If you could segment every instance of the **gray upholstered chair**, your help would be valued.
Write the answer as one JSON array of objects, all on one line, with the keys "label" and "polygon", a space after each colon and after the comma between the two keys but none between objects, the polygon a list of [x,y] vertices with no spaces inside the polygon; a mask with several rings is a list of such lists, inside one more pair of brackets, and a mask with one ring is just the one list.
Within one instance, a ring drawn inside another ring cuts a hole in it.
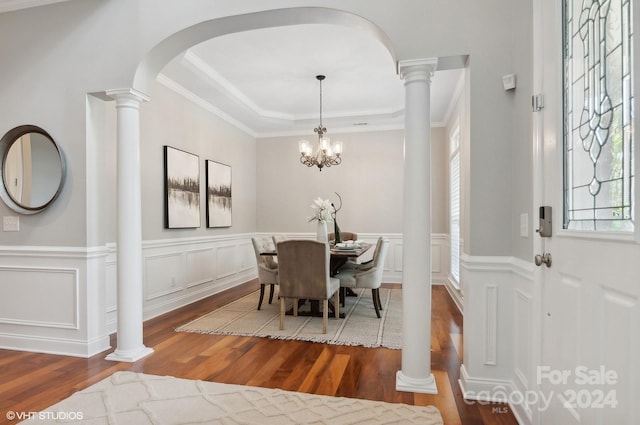
[{"label": "gray upholstered chair", "polygon": [[327,332],[328,313],[329,307],[328,300],[333,296],[335,317],[339,319],[339,296],[340,280],[330,277],[329,267],[330,263],[330,253],[328,244],[312,240],[296,240],[292,239],[279,242],[277,246],[280,285],[279,289],[280,303],[280,330],[284,329],[284,322],[286,299],[293,299],[293,314],[297,315],[298,300],[302,299],[323,301],[323,333]]},{"label": "gray upholstered chair", "polygon": [[287,237],[283,235],[273,235],[272,238],[274,244],[274,248],[277,244],[277,243],[282,241],[287,240]]},{"label": "gray upholstered chair", "polygon": [[[357,233],[342,231],[340,233],[341,239],[343,242],[349,240],[356,241],[358,237]],[[331,241],[335,241],[335,234],[336,233],[332,232],[328,234],[328,239],[331,243]]]},{"label": "gray upholstered chair", "polygon": [[267,237],[253,237],[252,240],[258,268],[258,277],[260,284],[260,296],[257,309],[260,310],[264,297],[265,285],[270,285],[269,305],[270,303],[271,305],[273,297],[275,284],[278,284],[278,264],[273,256],[264,256],[260,254],[263,252],[271,252],[275,251],[275,247],[271,238]]},{"label": "gray upholstered chair", "polygon": [[381,317],[380,311],[382,307],[379,294],[379,289],[382,283],[382,277],[384,269],[384,262],[388,249],[389,243],[388,239],[379,238],[374,252],[374,256],[371,262],[341,269],[337,276],[339,278],[341,287],[350,288],[370,288],[372,291],[372,299],[377,317]]}]

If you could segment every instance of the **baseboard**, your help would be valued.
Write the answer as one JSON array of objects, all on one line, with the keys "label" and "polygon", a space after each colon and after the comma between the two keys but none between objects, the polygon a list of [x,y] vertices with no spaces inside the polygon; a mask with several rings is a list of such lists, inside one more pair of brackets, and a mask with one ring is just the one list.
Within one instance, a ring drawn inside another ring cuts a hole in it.
[{"label": "baseboard", "polygon": [[3,349],[59,355],[71,356],[74,357],[88,358],[105,351],[111,348],[109,335],[105,335],[94,339],[90,341],[81,341],[66,339],[37,336],[19,335],[14,335],[4,333],[0,335],[0,345]]},{"label": "baseboard", "polygon": [[442,284],[444,285],[452,300],[458,309],[460,313],[464,315],[464,300],[463,296],[462,291],[457,288],[453,285],[449,279],[446,279]]}]

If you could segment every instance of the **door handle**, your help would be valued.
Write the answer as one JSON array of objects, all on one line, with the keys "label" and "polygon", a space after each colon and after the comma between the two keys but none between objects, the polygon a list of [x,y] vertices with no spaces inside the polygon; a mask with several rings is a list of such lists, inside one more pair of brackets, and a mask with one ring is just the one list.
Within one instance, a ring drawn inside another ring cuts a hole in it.
[{"label": "door handle", "polygon": [[552,263],[552,258],[550,253],[542,253],[544,254],[540,255],[539,254],[534,257],[534,261],[537,266],[541,266],[543,263],[548,267],[546,268],[550,268]]}]

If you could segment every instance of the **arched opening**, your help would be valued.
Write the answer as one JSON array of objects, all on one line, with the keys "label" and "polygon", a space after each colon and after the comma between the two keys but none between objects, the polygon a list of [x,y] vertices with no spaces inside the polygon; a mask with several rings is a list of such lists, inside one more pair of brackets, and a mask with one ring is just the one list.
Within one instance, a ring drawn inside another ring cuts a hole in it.
[{"label": "arched opening", "polygon": [[[395,54],[389,39],[379,28],[369,21],[347,12],[323,8],[292,8],[252,13],[209,20],[184,29],[168,37],[149,51],[138,67],[131,88],[106,93],[116,99],[118,146],[117,173],[118,186],[117,203],[118,229],[117,233],[118,257],[118,292],[118,348],[107,358],[119,361],[134,361],[149,354],[152,350],[145,347],[142,341],[142,322],[143,318],[142,303],[150,298],[149,289],[143,286],[143,269],[147,272],[154,269],[148,258],[138,259],[142,245],[140,237],[142,217],[139,192],[136,199],[136,186],[140,186],[140,163],[139,159],[140,131],[140,105],[147,100],[152,100],[153,85],[161,70],[174,58],[191,47],[208,40],[225,35],[253,30],[295,25],[316,24],[330,24],[352,28],[362,31],[382,44],[391,58],[389,65],[395,67]],[[152,288],[160,297],[163,292],[172,292],[173,288]],[[169,276],[170,286],[174,286],[175,277]],[[164,262],[171,262],[170,256],[164,256]],[[120,152],[129,152],[123,156]],[[125,227],[130,230],[120,230]]]},{"label": "arched opening", "polygon": [[395,51],[389,38],[382,30],[371,22],[357,15],[335,9],[311,7],[280,9],[219,18],[203,22],[184,29],[172,35],[161,42],[147,53],[137,69],[132,86],[132,88],[148,95],[151,90],[151,86],[161,69],[176,56],[187,49],[206,40],[229,34],[264,28],[306,24],[332,24],[355,28],[363,31],[384,45],[395,64],[396,60]]}]

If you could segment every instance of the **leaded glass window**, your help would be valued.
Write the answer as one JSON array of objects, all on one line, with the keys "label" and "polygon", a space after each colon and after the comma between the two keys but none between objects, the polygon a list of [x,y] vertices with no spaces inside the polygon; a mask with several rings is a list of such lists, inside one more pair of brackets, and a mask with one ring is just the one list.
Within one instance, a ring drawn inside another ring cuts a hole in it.
[{"label": "leaded glass window", "polygon": [[633,231],[634,188],[633,89],[633,26],[632,0],[564,0],[564,41],[563,45],[564,89],[564,228],[594,231]]}]

